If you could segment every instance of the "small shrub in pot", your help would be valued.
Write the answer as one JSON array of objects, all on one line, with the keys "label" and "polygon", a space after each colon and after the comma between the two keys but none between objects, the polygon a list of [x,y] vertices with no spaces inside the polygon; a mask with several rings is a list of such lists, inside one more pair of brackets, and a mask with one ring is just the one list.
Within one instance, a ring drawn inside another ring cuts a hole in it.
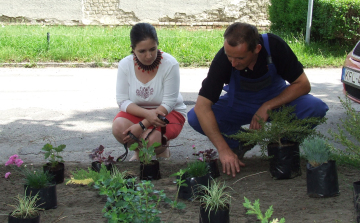
[{"label": "small shrub in pot", "polygon": [[299,145],[306,137],[315,136],[321,134],[316,131],[314,127],[325,122],[326,118],[313,117],[302,119],[297,119],[295,112],[295,106],[283,106],[275,110],[269,110],[268,112],[270,123],[266,122],[262,119],[259,119],[259,121],[261,128],[256,130],[252,129],[248,129],[247,131],[240,131],[233,135],[227,136],[242,142],[248,142],[243,145],[259,144],[262,150],[262,153],[265,157],[265,152],[266,148],[270,159],[270,173],[274,179],[289,179],[301,175],[300,162]]},{"label": "small shrub in pot", "polygon": [[334,160],[331,160],[331,156],[330,147],[323,138],[316,137],[314,138],[309,138],[305,139],[301,146],[303,153],[307,160],[307,194],[311,197],[330,197],[339,195],[339,189],[337,172],[336,163]]}]

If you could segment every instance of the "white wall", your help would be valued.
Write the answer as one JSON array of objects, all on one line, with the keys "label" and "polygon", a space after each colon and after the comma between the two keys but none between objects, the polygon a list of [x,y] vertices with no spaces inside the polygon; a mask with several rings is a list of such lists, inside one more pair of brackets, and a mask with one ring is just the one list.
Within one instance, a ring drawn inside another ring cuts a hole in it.
[{"label": "white wall", "polygon": [[269,0],[155,0],[151,1],[147,0],[0,0],[0,22],[6,23],[19,22],[37,24],[37,23],[56,24],[74,25],[78,24],[83,25],[130,25],[139,22],[148,22],[155,25],[183,25],[188,26],[227,25],[236,21],[247,22],[259,26],[268,26],[269,24],[267,13],[267,8],[269,4]]}]

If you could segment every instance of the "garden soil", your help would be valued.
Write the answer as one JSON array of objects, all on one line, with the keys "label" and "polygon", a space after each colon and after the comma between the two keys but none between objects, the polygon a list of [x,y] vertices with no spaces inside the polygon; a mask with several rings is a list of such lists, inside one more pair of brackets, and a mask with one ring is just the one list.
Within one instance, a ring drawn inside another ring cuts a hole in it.
[{"label": "garden soil", "polygon": [[[304,223],[355,222],[355,217],[353,201],[352,183],[359,180],[359,171],[348,167],[338,166],[338,175],[340,191],[340,196],[325,198],[311,198],[307,195],[306,180],[306,163],[302,160],[302,175],[293,179],[283,180],[273,180],[269,172],[269,161],[258,158],[245,158],[246,167],[242,168],[240,173],[235,178],[222,174],[217,180],[224,181],[233,189],[231,193],[233,197],[231,205],[230,222],[249,223],[257,222],[255,216],[246,214],[246,210],[243,206],[245,196],[252,202],[259,198],[261,209],[263,213],[272,205],[274,210],[272,218],[284,218],[289,223]],[[98,190],[91,187],[78,185],[67,185],[63,184],[57,185],[57,194],[58,208],[41,212],[41,223],[48,223],[62,222],[71,223],[91,223],[108,222],[103,216],[102,210],[107,198],[99,195]],[[13,197],[23,192],[23,188],[21,176],[14,173],[7,179],[0,177],[0,215],[0,222],[7,222],[7,214],[13,209],[6,204],[14,204]],[[160,208],[162,212],[160,216],[163,222],[199,222],[199,201],[183,201],[186,205],[186,209],[172,211],[167,204],[161,203]],[[170,175],[185,167],[187,163],[174,160],[160,162],[162,179],[153,181],[156,189],[163,190],[169,198],[174,199],[177,189],[174,183],[175,178]],[[139,175],[140,163],[126,161],[116,165],[122,171],[131,171]],[[75,163],[65,162],[65,178],[69,179],[72,171],[78,168],[86,168],[90,166],[83,163]],[[12,169],[1,164],[0,172],[8,172]]]}]

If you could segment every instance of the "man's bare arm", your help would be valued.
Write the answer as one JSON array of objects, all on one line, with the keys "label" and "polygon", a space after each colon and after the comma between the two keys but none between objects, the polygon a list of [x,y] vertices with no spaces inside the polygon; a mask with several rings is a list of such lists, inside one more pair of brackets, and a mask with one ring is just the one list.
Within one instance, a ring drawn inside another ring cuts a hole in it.
[{"label": "man's bare arm", "polygon": [[252,129],[259,129],[260,127],[259,123],[258,122],[260,116],[265,122],[268,118],[267,110],[271,110],[277,108],[294,100],[301,96],[309,93],[311,89],[311,86],[309,81],[305,73],[303,73],[293,82],[281,93],[276,97],[264,103],[258,110],[253,117],[249,127]]},{"label": "man's bare arm", "polygon": [[223,168],[223,172],[229,175],[232,174],[233,178],[237,174],[235,173],[240,172],[240,166],[245,166],[232,151],[221,134],[213,112],[211,107],[213,103],[208,99],[204,97],[199,95],[194,109],[200,124],[205,134],[210,140],[218,150],[220,160]]}]

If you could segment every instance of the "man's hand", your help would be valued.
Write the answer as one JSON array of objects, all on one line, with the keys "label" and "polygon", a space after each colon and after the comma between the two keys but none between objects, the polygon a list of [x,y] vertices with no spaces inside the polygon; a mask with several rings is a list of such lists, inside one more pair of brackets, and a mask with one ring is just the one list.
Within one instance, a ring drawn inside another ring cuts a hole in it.
[{"label": "man's hand", "polygon": [[246,165],[240,161],[235,153],[232,152],[231,149],[226,149],[228,150],[222,150],[222,152],[219,152],[219,157],[222,164],[223,173],[225,173],[228,175],[232,175],[234,178],[235,176],[237,175],[235,174],[240,172],[240,166],[243,167]]},{"label": "man's hand", "polygon": [[266,105],[262,105],[257,111],[254,115],[252,119],[249,127],[250,129],[254,129],[256,130],[261,128],[259,121],[261,119],[262,119],[266,122],[267,121],[269,116],[267,112],[269,109]]},{"label": "man's hand", "polygon": [[301,96],[309,93],[311,89],[310,83],[305,73],[304,72],[294,81],[277,96],[274,98],[264,103],[257,111],[253,117],[250,124],[250,129],[259,129],[260,125],[258,121],[261,117],[265,122],[268,120],[268,116],[267,111],[275,109],[283,105],[291,102]]}]

